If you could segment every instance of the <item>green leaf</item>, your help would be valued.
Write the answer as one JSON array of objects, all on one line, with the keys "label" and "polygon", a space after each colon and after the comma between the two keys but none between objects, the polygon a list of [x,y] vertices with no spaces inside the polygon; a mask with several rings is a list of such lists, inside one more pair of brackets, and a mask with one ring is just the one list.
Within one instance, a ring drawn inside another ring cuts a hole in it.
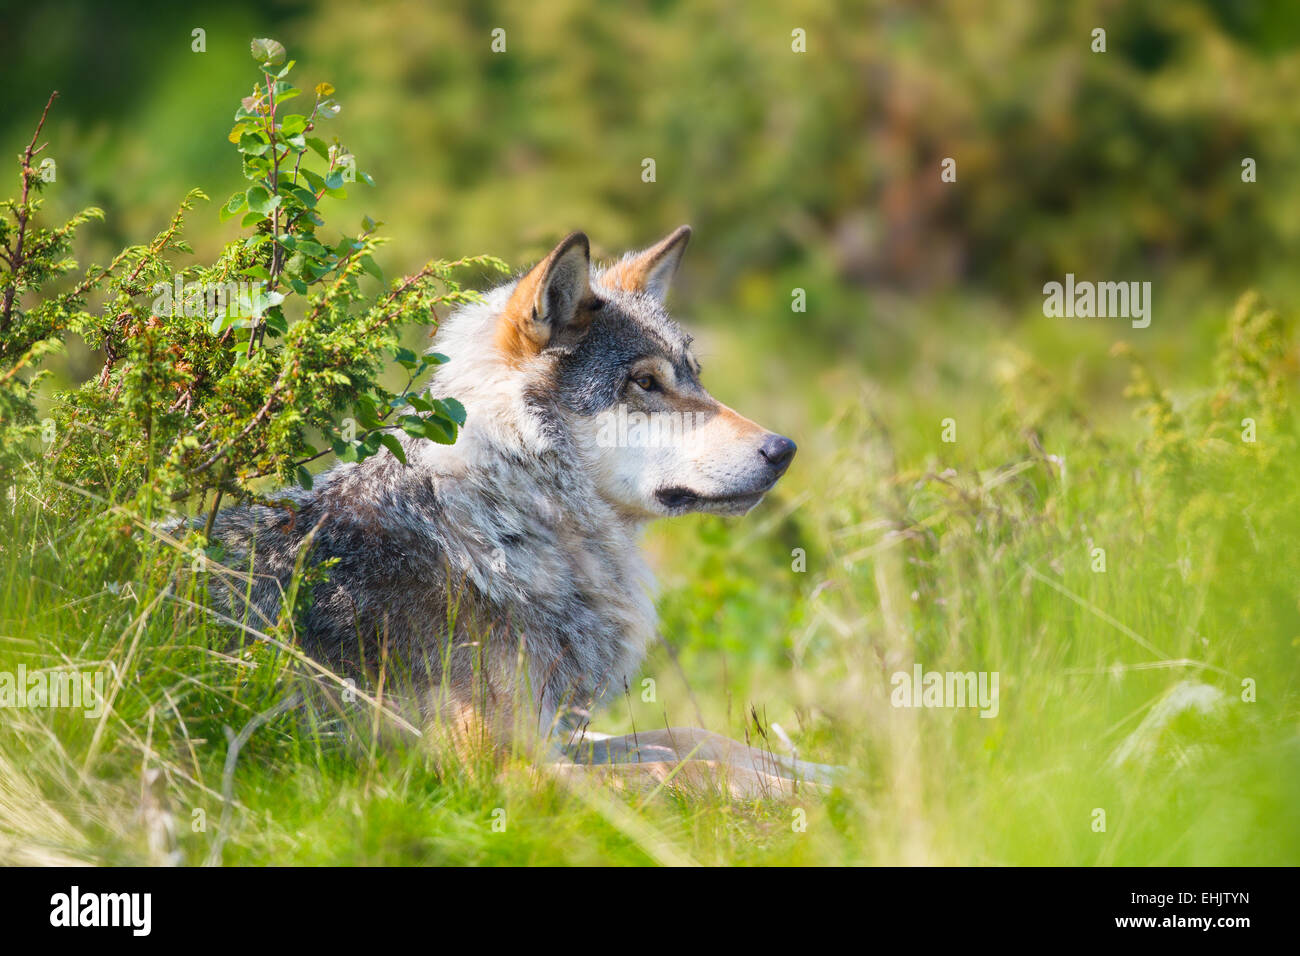
[{"label": "green leaf", "polygon": [[265,315],[265,324],[268,330],[278,335],[282,335],[288,332],[288,324],[287,320],[279,309],[273,309]]},{"label": "green leaf", "polygon": [[320,259],[326,258],[330,254],[328,250],[319,243],[309,238],[304,237],[297,239],[296,246],[296,250],[310,257]]},{"label": "green leaf", "polygon": [[311,191],[301,186],[295,186],[291,185],[286,188],[287,192],[295,198],[300,203],[307,208],[315,208],[317,201],[315,194]]},{"label": "green leaf", "polygon": [[248,207],[252,212],[261,214],[264,218],[280,205],[282,198],[278,195],[272,195],[265,186],[258,184],[247,188],[246,197]]},{"label": "green leaf", "polygon": [[368,430],[382,427],[383,422],[379,420],[374,404],[368,396],[363,395],[358,398],[356,406],[357,418],[360,424]]},{"label": "green leaf", "polygon": [[377,437],[380,443],[384,445],[403,465],[407,464],[405,453],[399,439],[391,433],[384,432],[377,435]]},{"label": "green leaf", "polygon": [[232,195],[219,211],[219,219],[224,222],[231,218],[245,207],[246,201],[246,195],[243,191]]},{"label": "green leaf", "polygon": [[317,137],[307,137],[305,141],[308,147],[318,154],[323,159],[328,161],[329,157],[328,147],[324,140]]},{"label": "green leaf", "polygon": [[443,409],[447,417],[453,421],[459,426],[464,426],[466,419],[466,411],[463,405],[457,400],[453,398],[444,398],[437,402]]},{"label": "green leaf", "polygon": [[238,145],[238,150],[248,156],[261,156],[271,147],[265,133],[259,131],[246,131],[241,135]]},{"label": "green leaf", "polygon": [[306,490],[311,490],[313,486],[313,480],[311,475],[303,465],[296,468],[296,475],[299,485]]},{"label": "green leaf", "polygon": [[361,257],[360,261],[364,271],[376,278],[381,282],[385,281],[382,271],[369,254]]},{"label": "green leaf", "polygon": [[271,163],[269,157],[256,157],[245,154],[243,158],[244,174],[245,178],[255,181],[264,179],[271,168]]},{"label": "green leaf", "polygon": [[287,136],[301,133],[305,130],[307,123],[307,117],[299,114],[291,114],[282,117],[280,121],[280,130]]},{"label": "green leaf", "polygon": [[251,41],[251,54],[256,63],[263,69],[269,72],[271,68],[280,66],[285,62],[286,52],[284,46],[274,39],[266,38],[258,38]]},{"label": "green leaf", "polygon": [[443,444],[454,444],[456,436],[454,427],[435,418],[423,418],[413,415],[406,415],[399,420],[399,424],[406,432],[414,437],[421,437]]}]

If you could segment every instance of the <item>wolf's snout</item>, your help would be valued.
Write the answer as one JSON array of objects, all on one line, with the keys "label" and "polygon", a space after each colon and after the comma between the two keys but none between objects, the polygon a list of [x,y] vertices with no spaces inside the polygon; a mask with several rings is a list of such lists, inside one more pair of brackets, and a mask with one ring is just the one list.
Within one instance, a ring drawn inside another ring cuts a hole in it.
[{"label": "wolf's snout", "polygon": [[787,469],[797,450],[796,444],[789,438],[773,433],[766,436],[759,450],[760,454],[774,473],[774,477],[779,477]]}]

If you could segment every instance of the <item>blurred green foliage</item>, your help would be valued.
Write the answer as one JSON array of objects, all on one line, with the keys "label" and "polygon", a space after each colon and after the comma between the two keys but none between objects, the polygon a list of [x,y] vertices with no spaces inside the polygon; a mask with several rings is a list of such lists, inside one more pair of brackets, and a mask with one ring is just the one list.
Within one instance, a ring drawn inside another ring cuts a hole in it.
[{"label": "blurred green foliage", "polygon": [[[538,256],[572,227],[588,230],[599,254],[617,254],[690,220],[698,236],[684,278],[714,298],[736,295],[747,322],[769,326],[789,319],[790,288],[808,288],[811,308],[797,320],[814,350],[864,344],[861,328],[887,293],[979,289],[1016,311],[1035,307],[1043,282],[1067,272],[1117,278],[1170,279],[1188,302],[1213,294],[1226,306],[1246,284],[1287,284],[1300,226],[1297,130],[1300,6],[1245,0],[1193,0],[1147,5],[1091,0],[1068,4],[943,0],[926,3],[738,2],[545,3],[232,3],[203,10],[56,0],[14,10],[5,17],[19,43],[0,94],[1,139],[16,150],[52,87],[64,97],[49,134],[57,145],[62,215],[93,204],[108,212],[99,240],[113,248],[153,233],[189,187],[226,196],[239,178],[220,146],[227,101],[241,92],[248,36],[276,35],[352,96],[337,123],[344,142],[374,158],[373,214],[391,224],[394,270],[411,269],[429,257],[491,248],[517,264]],[[957,159],[957,183],[940,182],[940,161]],[[1242,158],[1256,160],[1259,182],[1241,182]],[[1107,53],[1091,52],[1091,30],[1107,30]],[[656,183],[641,181],[642,160],[656,159]],[[192,52],[191,29],[206,30],[206,52]],[[795,28],[806,30],[807,53],[791,52]],[[505,53],[491,50],[495,28],[505,29]],[[1160,283],[1162,302],[1179,300]]]}]

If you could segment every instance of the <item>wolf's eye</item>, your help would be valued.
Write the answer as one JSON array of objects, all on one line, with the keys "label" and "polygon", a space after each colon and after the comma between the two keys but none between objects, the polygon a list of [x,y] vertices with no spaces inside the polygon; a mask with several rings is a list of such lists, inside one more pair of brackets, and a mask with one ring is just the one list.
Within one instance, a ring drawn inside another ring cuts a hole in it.
[{"label": "wolf's eye", "polygon": [[633,378],[632,381],[641,389],[648,392],[658,391],[658,384],[656,380],[652,375],[647,374],[643,374]]}]

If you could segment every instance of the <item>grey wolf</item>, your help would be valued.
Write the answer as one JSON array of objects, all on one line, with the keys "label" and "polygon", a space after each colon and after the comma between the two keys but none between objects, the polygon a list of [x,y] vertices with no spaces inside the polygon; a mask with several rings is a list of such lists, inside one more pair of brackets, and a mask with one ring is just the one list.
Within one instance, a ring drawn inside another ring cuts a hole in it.
[{"label": "grey wolf", "polygon": [[[402,438],[407,465],[386,452],[358,463],[339,464],[317,478],[311,490],[286,490],[297,514],[261,505],[228,509],[217,516],[213,531],[235,559],[251,563],[253,609],[271,620],[304,548],[312,561],[337,559],[325,583],[316,586],[304,626],[307,651],[344,672],[373,671],[378,661],[401,661],[422,689],[421,715],[502,741],[521,732],[552,742],[569,767],[605,764],[660,778],[685,759],[693,763],[686,776],[717,771],[734,779],[727,785],[745,792],[798,778],[824,779],[824,768],[773,755],[694,728],[674,728],[629,738],[586,738],[581,715],[632,683],[656,630],[651,574],[637,544],[649,521],[696,512],[738,516],[754,508],[790,466],[796,443],[745,418],[708,394],[689,337],[667,313],[664,299],[691,232],[685,225],[654,245],[605,267],[592,266],[587,236],[573,232],[527,273],[453,313],[439,327],[432,348],[450,359],[435,371],[428,392],[461,400],[468,418],[454,445]],[[632,414],[682,423],[667,441],[610,441]]]}]

